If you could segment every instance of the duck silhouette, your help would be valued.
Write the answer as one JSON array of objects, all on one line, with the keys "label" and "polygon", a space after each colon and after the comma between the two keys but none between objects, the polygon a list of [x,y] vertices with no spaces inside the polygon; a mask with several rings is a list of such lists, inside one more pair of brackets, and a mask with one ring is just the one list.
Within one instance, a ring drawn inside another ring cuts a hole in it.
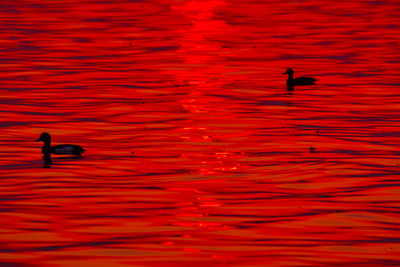
[{"label": "duck silhouette", "polygon": [[303,77],[293,78],[293,76],[294,72],[292,68],[288,68],[284,74],[288,74],[288,78],[286,82],[287,83],[287,87],[289,90],[293,90],[295,86],[314,85],[317,80],[317,79],[310,77]]},{"label": "duck silhouette", "polygon": [[43,153],[45,159],[50,159],[50,154],[67,155],[74,155],[79,156],[86,150],[81,147],[82,146],[77,145],[65,144],[53,146],[51,146],[51,136],[49,133],[45,132],[40,135],[39,139],[35,140],[35,142],[41,141],[45,142],[42,148],[42,155]]}]

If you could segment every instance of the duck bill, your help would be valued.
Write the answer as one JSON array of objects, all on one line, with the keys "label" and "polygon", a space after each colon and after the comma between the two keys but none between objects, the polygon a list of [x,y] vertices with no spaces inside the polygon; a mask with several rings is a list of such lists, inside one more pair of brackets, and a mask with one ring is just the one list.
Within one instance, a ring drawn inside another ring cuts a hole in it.
[{"label": "duck bill", "polygon": [[36,140],[33,142],[37,142],[42,140],[40,138]]},{"label": "duck bill", "polygon": [[283,75],[288,74],[288,71],[287,71],[283,73]]}]

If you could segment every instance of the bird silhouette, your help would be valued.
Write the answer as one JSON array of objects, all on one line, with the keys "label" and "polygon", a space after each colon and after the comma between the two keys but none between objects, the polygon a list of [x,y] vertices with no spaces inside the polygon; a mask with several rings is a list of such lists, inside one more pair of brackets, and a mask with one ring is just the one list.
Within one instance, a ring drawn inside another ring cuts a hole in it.
[{"label": "bird silhouette", "polygon": [[40,135],[39,139],[35,140],[36,142],[39,141],[43,141],[44,143],[43,147],[42,148],[42,155],[43,153],[45,159],[50,157],[51,154],[66,155],[74,155],[79,156],[86,150],[81,147],[82,146],[77,145],[65,144],[53,146],[51,146],[51,136],[49,133],[45,132]]},{"label": "bird silhouette", "polygon": [[283,74],[287,74],[288,76],[288,78],[286,82],[288,90],[293,90],[295,86],[314,85],[317,80],[317,79],[310,77],[303,77],[293,78],[294,72],[292,68],[288,68]]}]

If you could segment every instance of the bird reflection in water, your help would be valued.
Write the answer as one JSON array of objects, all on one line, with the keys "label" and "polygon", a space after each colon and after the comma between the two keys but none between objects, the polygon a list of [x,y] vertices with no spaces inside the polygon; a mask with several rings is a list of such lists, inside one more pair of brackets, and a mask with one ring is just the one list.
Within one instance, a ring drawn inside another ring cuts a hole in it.
[{"label": "bird reflection in water", "polygon": [[44,163],[43,167],[48,168],[50,168],[52,163],[52,161],[51,154],[49,153],[47,153],[43,155]]}]

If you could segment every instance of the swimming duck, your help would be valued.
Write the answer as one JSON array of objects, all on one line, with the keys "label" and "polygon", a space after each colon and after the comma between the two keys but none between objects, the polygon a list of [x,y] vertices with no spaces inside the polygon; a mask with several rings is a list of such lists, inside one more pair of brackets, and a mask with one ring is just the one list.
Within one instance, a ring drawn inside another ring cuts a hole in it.
[{"label": "swimming duck", "polygon": [[284,74],[288,74],[287,85],[287,86],[289,89],[293,89],[295,85],[296,86],[308,85],[312,85],[316,84],[313,82],[317,81],[317,79],[310,77],[299,77],[294,79],[293,76],[294,72],[292,68],[288,68]]},{"label": "swimming duck", "polygon": [[51,152],[53,154],[70,155],[75,155],[79,156],[86,150],[81,147],[82,146],[77,145],[65,144],[61,145],[51,146],[51,137],[49,133],[45,132],[40,135],[39,139],[35,140],[35,142],[41,141],[45,142],[42,148],[42,154],[43,154],[48,157],[49,157]]}]

